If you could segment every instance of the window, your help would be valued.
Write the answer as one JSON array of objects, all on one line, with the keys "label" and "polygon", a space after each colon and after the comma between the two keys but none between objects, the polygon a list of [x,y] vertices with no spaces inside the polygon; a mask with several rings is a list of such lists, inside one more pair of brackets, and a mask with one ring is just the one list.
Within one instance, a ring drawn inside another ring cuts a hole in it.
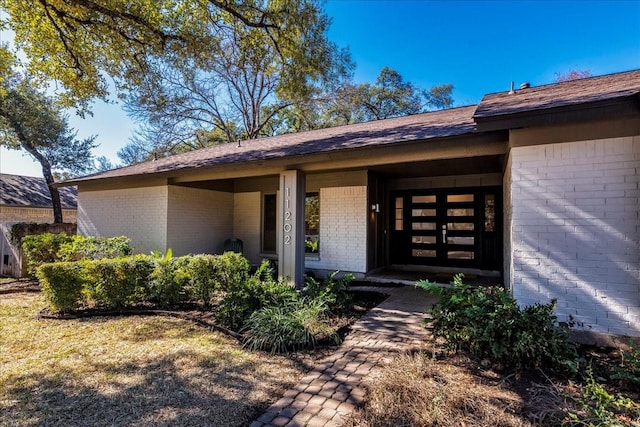
[{"label": "window", "polygon": [[[307,193],[305,199],[305,209],[304,213],[305,223],[305,252],[315,254],[319,252],[320,224],[319,193]],[[266,253],[275,253],[277,244],[277,198],[275,194],[267,194],[263,196],[262,239],[262,251]]]},{"label": "window", "polygon": [[263,196],[263,224],[262,247],[262,251],[276,253],[277,231],[277,199],[275,194],[267,194]]},{"label": "window", "polygon": [[318,193],[307,193],[305,199],[305,252],[315,254],[319,253],[320,210],[319,203],[320,201]]}]

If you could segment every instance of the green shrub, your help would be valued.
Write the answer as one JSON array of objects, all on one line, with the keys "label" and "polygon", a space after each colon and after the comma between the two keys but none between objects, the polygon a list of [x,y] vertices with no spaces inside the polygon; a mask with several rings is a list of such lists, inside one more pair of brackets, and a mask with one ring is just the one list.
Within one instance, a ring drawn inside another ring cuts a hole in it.
[{"label": "green shrub", "polygon": [[155,267],[151,273],[149,279],[149,291],[150,299],[162,306],[171,306],[187,300],[186,287],[189,282],[189,272],[187,267],[189,263],[189,257],[180,257],[176,258],[166,257],[159,258],[154,256]]},{"label": "green shrub", "polygon": [[422,280],[416,284],[439,297],[438,301],[430,311],[434,337],[444,337],[446,350],[465,351],[475,356],[518,369],[529,367],[546,366],[552,368],[575,368],[576,348],[568,342],[568,329],[557,324],[557,318],[553,313],[556,301],[546,304],[537,304],[520,309],[516,301],[503,287],[473,287],[465,285],[462,281],[462,275],[457,275],[449,289]]},{"label": "green shrub", "polygon": [[147,300],[149,296],[149,279],[155,267],[155,261],[150,257],[143,254],[124,258],[94,260],[83,262],[86,273],[86,293],[90,300],[99,307],[112,308],[125,308]]},{"label": "green shrub", "polygon": [[124,236],[108,238],[96,237],[87,237],[79,235],[68,235],[64,233],[57,234],[49,233],[34,235],[28,235],[23,238],[22,246],[27,262],[27,270],[29,274],[34,274],[37,267],[42,264],[62,261],[67,262],[85,259],[96,259],[122,257],[131,254],[130,239]]},{"label": "green shrub", "polygon": [[[181,272],[180,277],[185,276],[189,276],[188,284],[185,285],[189,299],[200,303],[206,308],[210,308],[215,292],[223,287],[230,286],[226,284],[223,285],[221,276],[227,277],[227,274],[223,274],[219,264],[219,256],[211,255],[196,255],[189,258],[189,262],[185,265],[181,267]],[[230,276],[235,275],[231,272]]]},{"label": "green shrub", "polygon": [[343,313],[350,308],[352,300],[352,295],[349,290],[350,284],[355,278],[352,274],[347,274],[337,280],[336,277],[339,272],[335,271],[329,275],[321,282],[312,277],[306,277],[305,292],[308,297],[312,299],[317,299],[323,302],[329,309],[332,313],[337,314]]},{"label": "green shrub", "polygon": [[215,264],[216,268],[215,279],[218,287],[222,290],[230,290],[242,285],[247,279],[249,277],[250,265],[247,259],[240,254],[233,252],[225,252],[224,254],[215,256]]},{"label": "green shrub", "polygon": [[216,312],[216,318],[222,323],[234,329],[240,329],[252,313],[264,307],[273,306],[284,306],[298,300],[299,296],[296,290],[286,283],[273,278],[268,261],[264,261],[255,273],[245,281],[231,282],[231,286],[227,287],[226,292]]},{"label": "green shrub", "polygon": [[73,262],[63,263],[49,263],[41,265],[37,270],[36,274],[41,284],[42,293],[52,310],[59,312],[69,312],[82,307],[85,303],[85,296],[83,292],[86,280],[83,263]]},{"label": "green shrub", "polygon": [[28,235],[23,238],[22,243],[23,252],[27,262],[27,271],[30,275],[34,275],[38,266],[47,263],[52,263],[63,260],[58,256],[61,245],[71,242],[73,237],[63,233],[58,234],[48,233],[34,235]]},{"label": "green shrub", "polygon": [[121,236],[108,238],[100,237],[89,237],[78,235],[73,235],[70,239],[63,242],[60,246],[57,254],[59,259],[63,261],[74,261],[84,259],[99,259],[124,257],[132,254],[132,249],[130,245],[130,239],[125,236]]},{"label": "green shrub", "polygon": [[247,321],[244,330],[246,337],[244,346],[251,350],[263,350],[275,353],[282,353],[293,350],[314,347],[319,340],[329,339],[336,343],[340,340],[334,330],[322,319],[326,310],[326,306],[317,300],[310,301],[301,299],[291,303],[264,307],[251,314]]}]

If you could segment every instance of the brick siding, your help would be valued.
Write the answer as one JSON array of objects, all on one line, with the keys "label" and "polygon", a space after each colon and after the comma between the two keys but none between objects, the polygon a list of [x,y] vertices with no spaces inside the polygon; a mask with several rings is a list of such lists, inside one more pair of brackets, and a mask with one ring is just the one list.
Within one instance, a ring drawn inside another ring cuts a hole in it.
[{"label": "brick siding", "polygon": [[367,195],[366,186],[354,186],[350,187],[320,188],[320,239],[319,260],[306,259],[305,268],[332,270],[337,270],[362,273],[366,272],[367,245]]},{"label": "brick siding", "polygon": [[640,220],[639,216],[640,196],[640,136],[576,142],[514,148],[511,153],[511,201],[512,207],[511,238],[513,276],[511,282],[515,296],[523,305],[557,299],[559,319],[565,320],[569,315],[592,331],[635,336],[640,336]]}]

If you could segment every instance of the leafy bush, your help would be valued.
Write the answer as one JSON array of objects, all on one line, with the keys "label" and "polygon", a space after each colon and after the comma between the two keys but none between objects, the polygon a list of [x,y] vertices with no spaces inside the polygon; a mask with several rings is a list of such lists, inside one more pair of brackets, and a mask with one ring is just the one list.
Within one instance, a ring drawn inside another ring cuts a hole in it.
[{"label": "leafy bush", "polygon": [[337,280],[336,277],[339,272],[335,271],[329,275],[321,282],[312,277],[307,277],[305,291],[309,298],[314,299],[318,299],[324,303],[330,311],[336,314],[344,313],[350,307],[352,300],[352,295],[349,290],[350,284],[355,278],[352,274],[347,274]]},{"label": "leafy bush", "polygon": [[97,237],[88,237],[77,235],[45,233],[36,235],[28,235],[23,238],[22,246],[27,262],[27,270],[29,274],[34,274],[37,267],[43,263],[78,261],[84,259],[93,259],[112,258],[126,256],[131,254],[130,239],[124,236],[108,238]]},{"label": "leafy bush", "polygon": [[27,272],[32,275],[36,273],[36,268],[42,264],[62,261],[58,254],[62,245],[71,241],[73,237],[63,233],[58,234],[48,233],[34,235],[28,235],[23,238],[22,243],[23,252],[27,261]]},{"label": "leafy bush", "polygon": [[121,308],[128,307],[147,300],[149,293],[149,278],[156,266],[154,260],[146,255],[137,255],[125,258],[107,259],[88,261],[82,263],[86,272],[85,292],[90,300],[97,306],[108,308]]},{"label": "leafy bush", "polygon": [[247,259],[240,254],[233,252],[226,252],[221,255],[217,255],[215,259],[216,281],[221,290],[228,290],[236,288],[240,286],[246,281],[249,276],[250,265]]},{"label": "leafy bush", "polygon": [[234,329],[240,329],[252,313],[264,307],[275,306],[284,306],[297,300],[299,296],[295,289],[283,281],[274,279],[268,261],[264,261],[253,275],[244,281],[230,282],[226,289],[226,293],[221,302],[216,313],[216,318],[222,323]]},{"label": "leafy bush", "polygon": [[305,348],[314,347],[319,340],[329,339],[336,343],[340,342],[339,337],[327,323],[322,320],[327,308],[320,300],[312,300],[300,299],[283,305],[275,305],[264,307],[254,312],[247,320],[245,329],[246,337],[244,345],[251,350],[262,350],[280,353]]},{"label": "leafy bush", "polygon": [[462,282],[462,275],[456,275],[450,289],[425,281],[420,281],[416,284],[438,296],[438,301],[430,311],[434,337],[441,337],[445,339],[445,348],[454,351],[464,351],[481,358],[486,358],[498,363],[518,369],[545,365],[554,368],[566,367],[574,368],[573,362],[576,356],[575,347],[569,343],[567,338],[568,332],[567,328],[557,324],[557,318],[553,313],[556,301],[546,304],[537,304],[520,309],[515,299],[508,294],[506,290],[500,287],[471,287]]},{"label": "leafy bush", "polygon": [[73,262],[71,263],[49,263],[41,265],[37,271],[37,276],[41,284],[42,292],[51,309],[58,312],[67,312],[75,310],[81,307],[85,304],[85,297],[83,293],[86,278],[84,272],[84,268],[83,263]]},{"label": "leafy bush", "polygon": [[57,254],[59,259],[63,261],[74,261],[84,259],[99,259],[124,257],[132,254],[132,249],[129,238],[125,236],[121,236],[108,238],[100,237],[89,237],[78,235],[74,235],[68,240],[63,242],[60,246]]},{"label": "leafy bush", "polygon": [[150,275],[149,286],[150,299],[162,306],[170,306],[182,302],[187,299],[185,289],[189,281],[189,272],[187,267],[189,263],[189,257],[185,257],[171,258],[169,255],[164,257],[154,257],[155,261],[155,268]]}]

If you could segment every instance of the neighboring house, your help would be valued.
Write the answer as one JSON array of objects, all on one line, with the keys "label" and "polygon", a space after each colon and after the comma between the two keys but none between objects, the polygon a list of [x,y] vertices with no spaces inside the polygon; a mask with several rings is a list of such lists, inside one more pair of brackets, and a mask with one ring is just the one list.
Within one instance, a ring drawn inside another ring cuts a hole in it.
[{"label": "neighboring house", "polygon": [[[53,210],[48,187],[44,178],[4,174],[0,174],[0,275],[16,277],[21,277],[22,272],[20,251],[10,244],[10,231],[12,226],[17,223],[53,223]],[[75,223],[77,219],[77,191],[75,187],[69,187],[60,189],[63,212],[64,222]]]},{"label": "neighboring house", "polygon": [[[244,254],[253,264],[268,256],[278,260],[279,274],[300,284],[305,269],[324,271],[341,270],[364,276],[383,268],[396,267],[500,275],[519,302],[527,304],[557,299],[559,319],[570,317],[593,331],[640,337],[640,70],[486,95],[479,105],[223,145],[208,148],[68,181],[65,185],[79,185],[79,233],[104,236],[128,235],[139,252],[172,248],[174,254],[221,252],[226,238],[235,237],[244,241]],[[305,225],[305,207],[315,223]],[[317,253],[305,253],[305,249],[317,244]]]}]

